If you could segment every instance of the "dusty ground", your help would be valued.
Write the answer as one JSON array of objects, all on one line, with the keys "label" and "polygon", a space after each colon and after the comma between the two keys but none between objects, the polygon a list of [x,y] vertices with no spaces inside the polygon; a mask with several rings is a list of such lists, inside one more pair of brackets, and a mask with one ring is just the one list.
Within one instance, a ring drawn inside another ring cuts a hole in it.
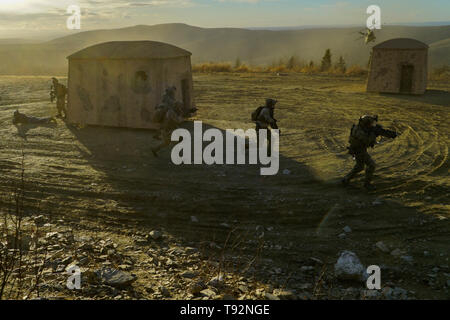
[{"label": "dusty ground", "polygon": [[[249,114],[269,96],[280,100],[276,114],[282,133],[280,140],[280,173],[271,177],[260,177],[259,166],[176,166],[171,163],[169,149],[155,159],[149,149],[155,142],[150,131],[95,127],[77,128],[58,120],[57,128],[34,128],[23,139],[11,123],[12,112],[16,109],[31,115],[48,116],[56,113],[55,105],[50,104],[48,93],[50,82],[48,77],[0,77],[0,166],[2,205],[7,206],[7,197],[18,178],[22,147],[25,155],[25,173],[27,193],[26,212],[33,215],[44,215],[54,229],[70,229],[73,233],[116,241],[124,254],[137,253],[132,269],[139,279],[133,284],[140,295],[115,293],[111,297],[169,298],[194,298],[183,293],[191,280],[185,280],[169,294],[160,288],[167,279],[188,269],[195,269],[204,263],[217,267],[247,288],[226,291],[236,298],[272,298],[273,288],[288,288],[298,298],[364,298],[363,283],[342,283],[333,276],[333,266],[342,250],[354,251],[366,266],[373,264],[381,266],[383,292],[379,298],[449,299],[450,188],[448,148],[450,95],[450,83],[430,83],[428,93],[419,97],[364,93],[364,80],[359,78],[295,75],[280,76],[269,74],[216,74],[194,76],[198,111],[196,119],[219,129],[252,127]],[[361,114],[378,114],[382,126],[400,131],[400,137],[394,141],[384,140],[370,152],[377,164],[376,179],[377,191],[368,193],[363,190],[361,180],[356,180],[350,188],[342,188],[337,181],[354,165],[345,150],[350,127]],[[198,248],[201,253],[188,263],[172,269],[157,263],[150,273],[146,260],[138,255],[158,247],[157,254],[162,256],[173,246]],[[165,242],[149,249],[133,247],[134,241],[152,230],[163,231]],[[389,252],[383,252],[374,245],[382,240]],[[57,295],[74,298],[72,293],[61,289]],[[218,268],[204,272],[205,282]],[[342,231],[348,225],[352,232]],[[107,293],[98,298],[111,298]],[[220,298],[220,289],[214,293]]]}]

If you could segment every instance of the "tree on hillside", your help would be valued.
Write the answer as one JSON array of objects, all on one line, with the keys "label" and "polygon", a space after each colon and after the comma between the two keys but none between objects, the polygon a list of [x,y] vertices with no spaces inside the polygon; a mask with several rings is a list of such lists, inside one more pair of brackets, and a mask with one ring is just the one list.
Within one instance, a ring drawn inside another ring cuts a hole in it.
[{"label": "tree on hillside", "polygon": [[322,59],[321,64],[321,71],[328,71],[330,68],[332,64],[331,59],[331,53],[330,49],[327,49]]},{"label": "tree on hillside", "polygon": [[341,73],[345,73],[346,71],[346,64],[344,58],[341,56],[340,56],[338,61],[335,66],[336,70],[337,70]]},{"label": "tree on hillside", "polygon": [[291,58],[289,59],[287,64],[286,67],[291,70],[295,68],[297,65],[297,60],[295,56],[291,56]]},{"label": "tree on hillside", "polygon": [[238,57],[235,62],[235,67],[236,69],[240,67],[242,64],[240,58]]}]

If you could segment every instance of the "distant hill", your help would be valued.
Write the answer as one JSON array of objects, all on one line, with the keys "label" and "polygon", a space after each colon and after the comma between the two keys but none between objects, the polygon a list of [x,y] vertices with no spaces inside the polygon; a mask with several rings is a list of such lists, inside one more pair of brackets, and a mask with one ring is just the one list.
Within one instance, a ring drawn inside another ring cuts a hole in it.
[{"label": "distant hill", "polygon": [[[268,30],[255,30],[232,28],[202,28],[181,24],[163,24],[151,26],[141,25],[126,28],[107,30],[97,30],[82,32],[41,43],[4,43],[0,40],[0,74],[67,74],[67,56],[74,52],[97,43],[118,40],[152,40],[166,42],[187,49],[193,53],[193,63],[212,61],[233,61],[239,57],[242,62],[255,65],[269,64],[281,58],[287,58],[294,55],[301,59],[319,62],[326,48],[330,48],[334,58],[344,57],[348,65],[355,64],[366,65],[367,63],[371,46],[365,45],[358,32],[362,28],[330,28],[274,31]],[[391,38],[404,37],[417,39],[430,45],[430,66],[435,67],[444,64],[450,64],[450,25],[426,27],[416,26],[388,26],[376,32],[378,43]]]}]

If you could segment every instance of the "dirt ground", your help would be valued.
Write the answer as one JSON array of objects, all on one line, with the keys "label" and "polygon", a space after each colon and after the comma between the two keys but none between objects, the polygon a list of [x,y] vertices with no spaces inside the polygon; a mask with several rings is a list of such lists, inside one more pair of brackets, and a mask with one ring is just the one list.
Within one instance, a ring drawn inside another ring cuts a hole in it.
[{"label": "dirt ground", "polygon": [[[159,158],[154,158],[149,148],[156,143],[152,131],[97,127],[77,128],[59,119],[57,128],[40,127],[29,130],[25,138],[19,136],[11,121],[14,109],[35,116],[56,115],[56,107],[49,102],[50,77],[0,77],[0,180],[1,204],[6,206],[7,198],[19,176],[22,148],[25,156],[27,213],[47,215],[54,222],[96,234],[106,230],[110,236],[128,237],[130,229],[145,232],[156,229],[162,230],[180,243],[198,248],[208,245],[210,257],[246,259],[258,251],[258,262],[252,266],[252,279],[262,285],[278,286],[320,298],[358,298],[364,284],[344,284],[333,277],[333,268],[342,250],[354,251],[365,265],[381,266],[383,288],[404,288],[410,297],[422,299],[448,299],[450,295],[449,245],[450,241],[450,185],[448,156],[450,124],[450,83],[432,82],[424,96],[366,94],[364,79],[332,76],[257,74],[201,74],[194,77],[198,114],[183,125],[192,129],[192,120],[201,120],[206,125],[224,130],[253,127],[249,114],[268,97],[279,99],[276,115],[280,128],[280,170],[277,176],[259,176],[260,165],[225,166],[217,165],[175,165],[170,162],[170,148],[162,152]],[[396,140],[384,139],[370,152],[377,164],[375,180],[377,191],[369,193],[363,190],[361,179],[355,180],[349,188],[340,187],[339,180],[354,164],[346,149],[350,127],[364,114],[379,114],[380,124],[401,134]],[[381,241],[390,249],[384,253],[374,245]],[[264,242],[259,252],[258,246],[262,238]],[[348,225],[350,232],[342,231]]]}]

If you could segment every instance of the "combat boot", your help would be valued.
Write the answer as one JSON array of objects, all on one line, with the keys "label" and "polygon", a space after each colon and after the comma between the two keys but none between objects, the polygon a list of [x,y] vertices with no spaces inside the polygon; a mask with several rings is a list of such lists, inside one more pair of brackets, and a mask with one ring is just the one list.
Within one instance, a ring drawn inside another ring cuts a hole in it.
[{"label": "combat boot", "polygon": [[365,189],[368,191],[375,191],[376,189],[376,187],[372,184],[370,182],[366,182],[364,185]]},{"label": "combat boot", "polygon": [[347,187],[349,185],[350,181],[350,179],[346,177],[345,177],[341,179],[341,184],[345,187]]}]

